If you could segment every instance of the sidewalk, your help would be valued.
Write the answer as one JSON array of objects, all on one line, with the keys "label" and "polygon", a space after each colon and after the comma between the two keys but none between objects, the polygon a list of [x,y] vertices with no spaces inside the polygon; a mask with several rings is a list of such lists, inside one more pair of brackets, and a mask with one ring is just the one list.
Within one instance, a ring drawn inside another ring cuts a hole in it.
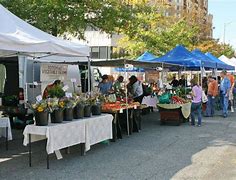
[{"label": "sidewalk", "polygon": [[4,140],[0,140],[0,180],[35,179],[65,179],[94,180],[108,180],[112,179],[129,180],[135,179],[146,180],[167,180],[172,179],[177,180],[188,179],[212,179],[216,180],[227,179],[236,179],[236,145],[236,113],[232,114],[226,119],[217,116],[213,118],[203,118],[203,127],[192,127],[187,123],[180,126],[159,126],[159,116],[158,111],[144,116],[143,121],[143,130],[139,133],[134,133],[129,137],[125,135],[123,139],[109,145],[103,144],[96,145],[84,156],[80,156],[79,150],[79,146],[72,147],[70,155],[63,152],[64,159],[58,161],[54,155],[50,155],[50,169],[46,170],[46,163],[45,142],[35,143],[32,145],[33,151],[32,167],[28,168],[28,148],[22,145],[22,132],[18,131],[13,131],[16,139],[9,144],[9,152],[5,151]]}]

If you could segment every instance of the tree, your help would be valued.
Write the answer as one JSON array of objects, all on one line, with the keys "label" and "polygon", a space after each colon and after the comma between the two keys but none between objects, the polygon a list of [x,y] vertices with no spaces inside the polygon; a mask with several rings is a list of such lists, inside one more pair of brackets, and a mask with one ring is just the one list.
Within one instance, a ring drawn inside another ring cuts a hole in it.
[{"label": "tree", "polygon": [[214,56],[219,57],[222,55],[224,55],[230,58],[234,56],[234,53],[235,51],[231,45],[227,44],[223,45],[225,44],[218,43],[220,42],[217,40],[205,40],[207,41],[202,41],[200,42],[196,45],[191,48],[192,49],[197,48],[199,49],[203,52],[209,52],[213,54]]},{"label": "tree", "polygon": [[196,41],[199,30],[197,26],[192,25],[183,19],[181,19],[174,17],[168,17],[163,15],[165,11],[165,7],[160,5],[156,6],[150,6],[145,3],[134,6],[133,9],[133,20],[128,23],[125,29],[124,27],[121,32],[123,36],[119,42],[118,46],[121,48],[126,50],[130,56],[128,57],[134,58],[138,56],[145,51],[153,52],[156,55],[162,55],[173,48],[178,44],[182,44],[188,47]]},{"label": "tree", "polygon": [[63,35],[67,33],[71,34],[80,38],[84,38],[84,31],[89,27],[96,28],[107,33],[111,34],[126,25],[126,22],[130,20],[131,16],[131,9],[125,4],[119,2],[121,1],[113,0],[58,0],[0,0],[0,3],[7,8],[16,15],[42,30],[52,34],[55,36]]}]

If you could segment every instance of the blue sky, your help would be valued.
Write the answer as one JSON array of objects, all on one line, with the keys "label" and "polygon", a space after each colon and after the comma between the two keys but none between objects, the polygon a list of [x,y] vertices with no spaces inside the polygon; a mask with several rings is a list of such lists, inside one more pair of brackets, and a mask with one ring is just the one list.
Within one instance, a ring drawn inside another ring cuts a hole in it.
[{"label": "blue sky", "polygon": [[226,43],[229,43],[233,45],[236,50],[236,0],[209,0],[209,13],[214,15],[213,24],[214,28],[215,26],[214,33],[213,37],[219,39],[222,41],[223,41],[224,23],[229,23],[226,27]]}]

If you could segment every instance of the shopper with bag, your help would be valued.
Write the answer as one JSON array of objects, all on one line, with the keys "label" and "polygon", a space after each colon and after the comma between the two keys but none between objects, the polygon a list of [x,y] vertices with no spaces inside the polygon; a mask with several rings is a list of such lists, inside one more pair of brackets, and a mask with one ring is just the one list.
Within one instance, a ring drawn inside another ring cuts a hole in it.
[{"label": "shopper with bag", "polygon": [[226,71],[222,71],[220,74],[222,81],[221,79],[220,88],[220,94],[221,106],[223,111],[222,114],[225,119],[228,115],[228,109],[229,97],[231,85],[230,81],[227,77],[227,73]]},{"label": "shopper with bag", "polygon": [[202,103],[202,93],[203,91],[201,86],[197,84],[196,80],[192,79],[191,81],[192,89],[192,97],[191,114],[191,125],[194,126],[195,124],[195,113],[197,113],[198,119],[198,124],[197,124],[200,128],[202,120],[202,107],[201,109]]},{"label": "shopper with bag", "polygon": [[215,102],[215,98],[218,94],[218,84],[216,80],[211,76],[209,76],[208,79],[208,84],[207,99],[208,99],[206,113],[206,117],[213,117],[214,115]]}]

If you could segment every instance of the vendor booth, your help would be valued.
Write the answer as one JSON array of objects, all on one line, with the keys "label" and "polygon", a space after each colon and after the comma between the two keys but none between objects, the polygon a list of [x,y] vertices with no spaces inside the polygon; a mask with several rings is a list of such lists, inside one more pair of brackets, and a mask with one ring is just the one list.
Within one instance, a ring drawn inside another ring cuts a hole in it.
[{"label": "vendor booth", "polygon": [[[83,98],[73,94],[67,91],[69,87],[65,83],[63,87],[59,80],[47,86],[48,96],[42,97],[42,90],[37,92],[37,86],[40,86],[43,82],[38,81],[37,77],[40,73],[41,79],[48,80],[52,74],[57,80],[59,76],[63,76],[68,70],[67,64],[78,64],[79,61],[83,61],[89,64],[89,47],[87,46],[61,39],[48,34],[32,26],[19,18],[0,5],[0,19],[1,23],[0,34],[0,64],[11,63],[15,65],[12,71],[7,67],[0,67],[0,74],[6,74],[4,83],[4,78],[0,79],[1,91],[3,91],[2,98],[5,93],[3,86],[10,81],[16,86],[11,89],[19,92],[13,92],[15,99],[8,100],[8,102],[13,101],[10,105],[11,110],[13,108],[15,112],[8,112],[9,105],[0,105],[1,110],[4,112],[4,116],[14,117],[24,116],[24,118],[30,114],[34,115],[34,120],[31,125],[27,125],[24,131],[24,145],[29,144],[29,164],[31,167],[31,142],[46,139],[47,143],[46,149],[47,153],[47,166],[49,169],[49,154],[56,153],[58,159],[63,158],[59,150],[78,144],[84,144],[84,151],[88,151],[91,145],[107,140],[112,139],[112,126],[113,116],[101,113],[95,104],[92,105],[93,99],[85,95]],[[1,129],[4,130],[3,134],[7,140],[11,140],[12,136],[9,130],[10,126],[9,119],[0,117],[0,121]],[[25,102],[23,92],[28,83],[33,90],[33,94],[37,96],[33,103]],[[40,65],[41,69],[39,74],[36,73],[37,69],[37,65]],[[31,76],[31,82],[26,82],[27,76]],[[70,81],[74,84],[76,81],[73,77]],[[24,79],[24,83],[20,84],[19,79]],[[7,74],[14,71],[17,72],[17,74]],[[82,101],[87,103],[82,105]],[[20,112],[21,107],[24,112]],[[42,62],[45,65],[41,66]],[[20,75],[18,78],[18,71]],[[10,75],[12,79],[9,79]],[[83,118],[83,120],[77,120]]]}]

